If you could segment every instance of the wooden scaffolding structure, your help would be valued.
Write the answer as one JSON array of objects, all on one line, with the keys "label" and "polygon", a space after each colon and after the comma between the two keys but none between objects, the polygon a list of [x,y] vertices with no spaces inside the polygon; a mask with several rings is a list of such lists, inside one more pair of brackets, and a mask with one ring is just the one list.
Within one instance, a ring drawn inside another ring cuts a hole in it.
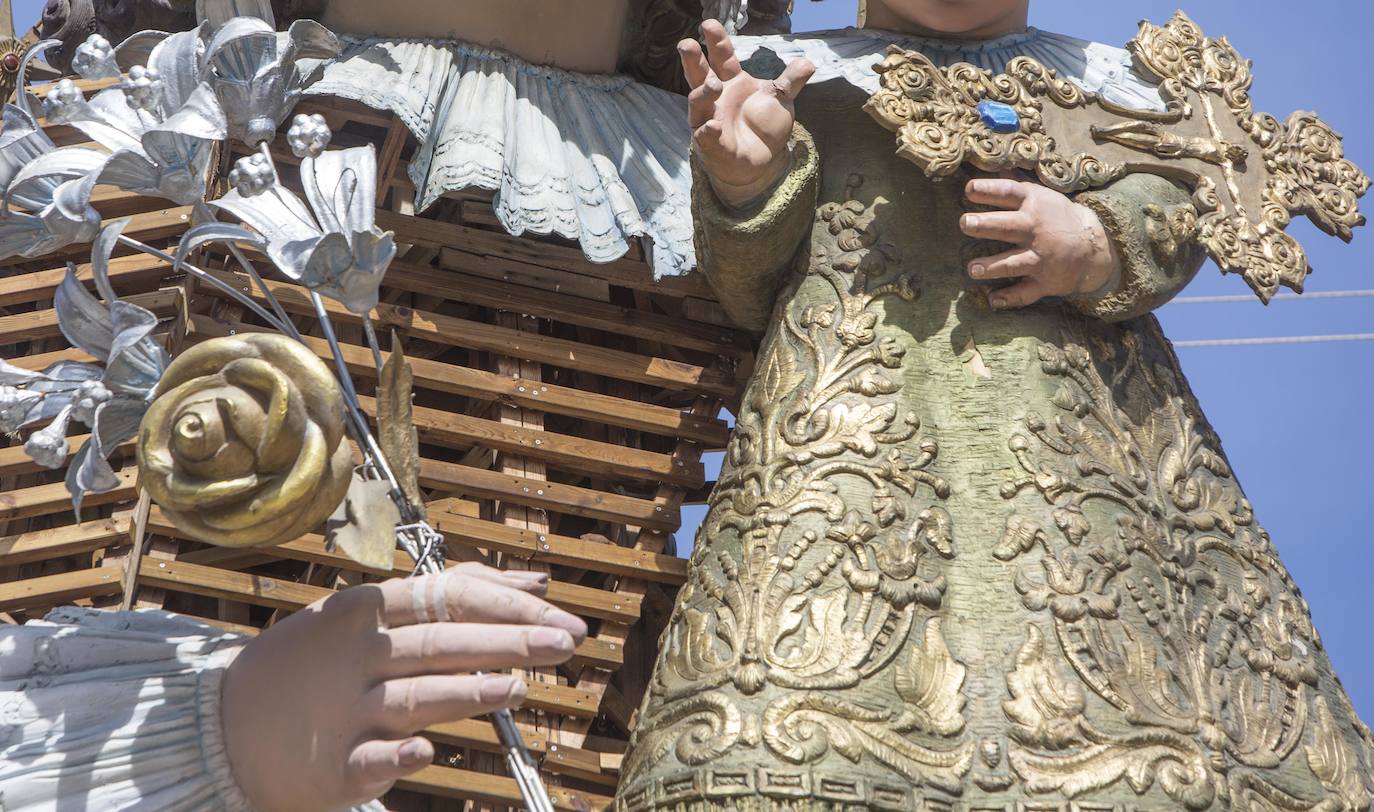
[{"label": "wooden scaffolding structure", "polygon": [[[550,601],[585,618],[592,632],[569,665],[532,674],[522,726],[560,809],[608,804],[659,637],[687,568],[671,549],[683,505],[705,498],[702,454],[725,445],[729,431],[720,410],[733,401],[753,361],[751,338],[729,327],[700,275],[656,281],[640,250],[610,265],[594,265],[566,240],[510,237],[496,221],[488,195],[451,194],[422,217],[411,211],[414,189],[406,174],[410,135],[394,117],[350,102],[313,100],[299,111],[324,114],[336,134],[335,147],[380,144],[379,226],[394,231],[403,251],[388,273],[375,323],[402,343],[416,375],[415,421],[424,456],[421,478],[431,521],[446,537],[450,557],[551,572]],[[131,445],[114,458],[123,484],[111,493],[87,498],[84,521],[77,524],[60,472],[42,471],[24,455],[20,436],[0,452],[0,621],[22,623],[62,605],[167,608],[248,636],[341,587],[410,573],[410,562],[399,550],[391,571],[371,571],[328,549],[322,536],[312,534],[272,550],[217,549],[189,541],[140,495]],[[396,810],[450,810],[518,806],[517,787],[500,766],[495,733],[484,719],[427,729],[439,752],[434,765],[402,783],[385,801]],[[51,300],[70,260],[89,281],[87,247],[75,246],[63,253],[10,265],[0,275],[0,355],[21,367],[38,370],[60,359],[89,360],[63,340]],[[118,255],[110,270],[116,290],[162,317],[162,335],[174,351],[210,337],[263,329],[250,314],[211,287],[171,276],[171,267],[151,257]],[[132,217],[127,234],[156,245],[167,246],[190,226],[190,209],[166,208],[165,202],[101,189],[94,204],[106,219]],[[339,307],[331,312],[367,410],[376,373],[356,317]],[[273,289],[317,354],[329,357],[302,288],[274,281]],[[257,295],[245,277],[210,255],[203,262],[246,293]],[[58,146],[82,142],[79,132],[55,125],[47,130]],[[282,167],[297,164],[281,137],[272,149]]]}]

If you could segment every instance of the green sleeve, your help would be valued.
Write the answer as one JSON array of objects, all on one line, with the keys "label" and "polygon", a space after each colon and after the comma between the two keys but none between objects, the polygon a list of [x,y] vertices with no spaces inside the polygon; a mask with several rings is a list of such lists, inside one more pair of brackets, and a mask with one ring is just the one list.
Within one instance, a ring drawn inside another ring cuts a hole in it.
[{"label": "green sleeve", "polygon": [[1112,291],[1104,295],[1074,298],[1069,301],[1082,312],[1112,322],[1121,321],[1147,314],[1175,297],[1197,275],[1206,255],[1193,239],[1197,225],[1197,214],[1188,192],[1178,184],[1156,175],[1137,173],[1125,177],[1101,189],[1079,194],[1074,199],[1093,210],[1100,218],[1121,262],[1121,283]]},{"label": "green sleeve", "polygon": [[813,140],[800,125],[795,126],[790,145],[791,167],[780,183],[760,201],[744,209],[731,208],[718,200],[699,162],[693,161],[693,204],[698,262],[729,317],[742,328],[761,332],[766,326],[776,295],[803,240],[809,236],[814,217],[818,191],[819,164]]}]

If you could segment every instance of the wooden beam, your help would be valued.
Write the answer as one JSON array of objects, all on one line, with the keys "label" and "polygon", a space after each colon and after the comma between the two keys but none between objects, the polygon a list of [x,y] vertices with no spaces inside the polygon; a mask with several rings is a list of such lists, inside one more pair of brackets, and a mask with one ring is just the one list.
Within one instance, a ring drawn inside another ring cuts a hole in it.
[{"label": "wooden beam", "polygon": [[[414,424],[421,442],[457,449],[466,449],[476,445],[540,460],[562,470],[614,479],[629,478],[651,482],[670,481],[691,488],[701,487],[705,480],[703,465],[680,464],[670,455],[531,428],[510,425],[495,421],[442,410],[416,406],[413,410]],[[360,402],[365,412],[375,419],[375,399],[362,395]]]},{"label": "wooden beam", "polygon": [[120,594],[120,569],[99,567],[88,569],[0,584],[0,611],[45,609],[78,600]]},{"label": "wooden beam", "polygon": [[543,481],[452,463],[425,459],[421,461],[420,479],[422,487],[460,493],[472,499],[496,499],[564,514],[580,516],[617,523],[658,528],[670,533],[680,525],[679,512],[675,506],[660,504],[648,500],[558,483]]},{"label": "wooden beam", "polygon": [[[514,378],[504,378],[492,372],[417,358],[410,358],[417,387],[487,401],[497,401],[595,422],[701,442],[708,447],[722,447],[728,441],[730,429],[720,420],[703,418],[674,409],[617,398],[583,390]],[[341,349],[350,373],[361,379],[375,379],[377,372],[371,352],[366,348],[345,343]],[[194,330],[202,338],[227,334],[230,328],[206,316],[193,315],[190,319]],[[332,359],[332,354],[325,340],[306,336],[304,344],[323,359]],[[237,323],[232,329],[253,329]]]},{"label": "wooden beam", "polygon": [[[378,327],[399,330],[403,335],[451,346],[479,350],[677,391],[686,391],[730,397],[735,393],[735,380],[714,370],[666,358],[654,357],[416,309],[380,303],[371,314]],[[302,286],[269,280],[267,286],[287,311],[311,317],[316,311],[306,290]],[[331,298],[324,303],[332,321],[341,325],[361,326],[362,318]],[[248,293],[258,302],[265,302],[265,295],[244,274],[216,272],[221,279]]]},{"label": "wooden beam", "polygon": [[93,552],[101,548],[127,543],[130,523],[127,516],[121,519],[103,519],[80,524],[29,532],[0,538],[0,566],[13,566]]},{"label": "wooden beam", "polygon": [[[507,807],[522,807],[523,803],[515,780],[504,776],[433,765],[397,782],[397,789],[433,794],[443,797],[477,801]],[[565,787],[550,786],[548,790],[556,810],[570,812],[607,809],[614,801],[613,797],[572,790]]]},{"label": "wooden beam", "polygon": [[[0,317],[0,346],[25,341],[57,337],[62,335],[58,320],[58,313],[54,308]],[[147,293],[125,296],[123,300],[149,310],[162,320],[175,314],[181,291],[176,289],[166,289]]]},{"label": "wooden beam", "polygon": [[[63,267],[11,276],[0,279],[0,307],[11,307],[16,305],[52,299],[58,287],[66,276],[67,268]],[[170,271],[170,266],[161,260],[141,253],[128,256],[115,258],[110,262],[109,275],[112,283],[121,294],[129,284],[142,284],[159,280]],[[84,281],[92,280],[90,264],[78,265],[78,277]]]},{"label": "wooden beam", "polygon": [[[9,520],[67,512],[71,510],[71,496],[63,481],[49,484],[0,493],[0,520]],[[136,470],[132,467],[117,474],[120,484],[112,491],[100,494],[88,494],[82,502],[85,507],[95,507],[132,499],[136,496]]]},{"label": "wooden beam", "polygon": [[673,585],[685,583],[688,562],[674,556],[604,544],[548,533],[538,534],[467,516],[448,513],[436,513],[431,515],[435,528],[444,534],[448,543],[493,550],[554,565],[560,565],[624,576],[631,576]]}]

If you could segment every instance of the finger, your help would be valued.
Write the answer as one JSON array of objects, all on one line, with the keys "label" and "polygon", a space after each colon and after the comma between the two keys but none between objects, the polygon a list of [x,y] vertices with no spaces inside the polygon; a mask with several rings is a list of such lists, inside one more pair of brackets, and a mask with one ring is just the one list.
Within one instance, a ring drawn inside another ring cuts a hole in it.
[{"label": "finger", "polygon": [[706,41],[708,63],[720,79],[727,82],[742,73],[742,68],[736,56],[733,44],[723,25],[717,20],[706,20],[701,27]]},{"label": "finger", "polygon": [[993,212],[970,213],[962,216],[960,222],[961,231],[966,235],[978,239],[984,239],[1015,244],[1024,244],[1029,242],[1033,236],[1035,221],[1032,216],[1020,211],[997,211]]},{"label": "finger", "polygon": [[587,626],[580,618],[557,608],[540,598],[502,583],[493,578],[475,576],[472,570],[459,567],[448,572],[384,584],[383,622],[390,629],[421,623],[436,622],[488,623],[548,626],[564,629],[578,642],[586,638]]},{"label": "finger", "polygon": [[1041,268],[1041,258],[1033,249],[1018,248],[995,255],[974,259],[969,264],[969,275],[975,279],[999,279],[1029,276]]},{"label": "finger", "polygon": [[705,80],[709,72],[709,65],[700,43],[694,39],[688,38],[679,42],[677,47],[684,74],[690,88],[694,89],[700,86]]},{"label": "finger", "polygon": [[712,73],[697,87],[688,94],[689,110],[689,125],[694,129],[701,126],[711,119],[715,113],[716,105],[723,91],[723,85],[717,77]]},{"label": "finger", "polygon": [[699,154],[707,158],[719,155],[723,149],[722,140],[724,132],[723,127],[719,121],[711,120],[699,127],[693,134],[693,142]]},{"label": "finger", "polygon": [[789,63],[779,77],[770,84],[779,96],[789,101],[794,101],[815,73],[816,69],[814,65],[809,59],[799,58]]},{"label": "finger", "polygon": [[546,593],[549,579],[549,573],[539,571],[507,569],[499,569],[476,562],[465,562],[452,567],[449,571],[471,576],[541,596]]},{"label": "finger", "polygon": [[452,676],[426,675],[388,681],[375,686],[362,697],[361,706],[364,715],[377,729],[393,735],[405,735],[436,724],[456,721],[482,715],[499,709],[520,707],[526,697],[527,687],[524,680],[510,675],[489,674]]},{"label": "finger", "polygon": [[969,181],[965,190],[967,199],[976,204],[992,206],[1012,210],[1019,208],[1027,196],[1030,184],[1013,180],[993,178],[981,178]]},{"label": "finger", "polygon": [[384,634],[387,646],[386,662],[379,669],[384,680],[429,674],[449,674],[465,672],[506,670],[519,667],[552,666],[566,662],[572,655],[576,646],[573,636],[563,629],[546,626],[521,626],[497,624],[430,623],[387,630]]},{"label": "finger", "polygon": [[994,310],[1007,310],[1025,307],[1033,304],[1043,298],[1039,281],[1034,278],[1028,278],[1014,285],[992,292],[989,296],[989,303]]},{"label": "finger", "polygon": [[424,738],[414,737],[396,741],[373,740],[364,742],[353,749],[348,758],[346,768],[346,776],[358,790],[358,794],[375,798],[389,790],[396,781],[421,769],[432,762],[435,752],[432,744]]}]

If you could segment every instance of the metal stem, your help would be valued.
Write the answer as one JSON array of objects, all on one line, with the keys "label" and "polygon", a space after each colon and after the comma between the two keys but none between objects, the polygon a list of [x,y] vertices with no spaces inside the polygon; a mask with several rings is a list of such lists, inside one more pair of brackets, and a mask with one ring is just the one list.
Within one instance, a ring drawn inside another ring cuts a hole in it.
[{"label": "metal stem", "polygon": [[[302,337],[287,313],[257,270],[254,264],[234,242],[228,242],[227,246],[232,256],[245,270],[263,295],[265,300],[287,328],[284,332],[299,341]],[[216,214],[203,200],[195,204],[201,216],[211,221],[217,221]]]},{"label": "metal stem", "polygon": [[133,238],[121,235],[117,240],[123,244],[167,262],[175,268],[183,269],[228,295],[238,303],[248,308],[274,328],[289,334],[294,332],[294,326],[289,327],[274,316],[240,291],[211,274],[195,266],[185,262],[178,264],[175,257],[161,250]]}]

